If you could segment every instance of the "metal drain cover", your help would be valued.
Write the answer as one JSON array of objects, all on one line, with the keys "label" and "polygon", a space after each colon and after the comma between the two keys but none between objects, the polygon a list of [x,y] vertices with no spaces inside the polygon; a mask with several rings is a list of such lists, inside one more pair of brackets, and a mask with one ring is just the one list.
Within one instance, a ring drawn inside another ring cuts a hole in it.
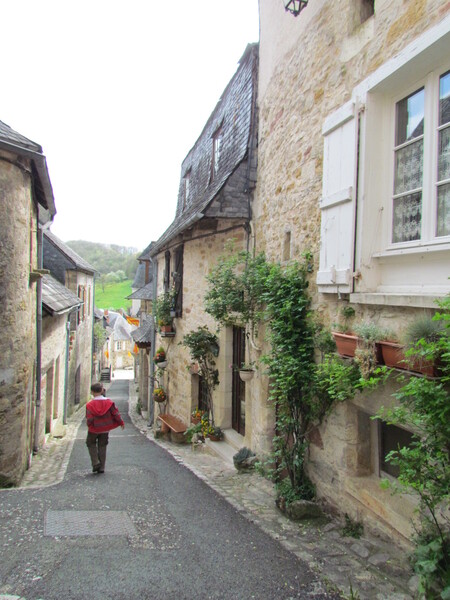
[{"label": "metal drain cover", "polygon": [[120,535],[136,535],[136,530],[131,520],[126,512],[122,511],[70,511],[66,510],[62,511],[48,510],[45,515],[44,524],[44,536],[97,536]]}]

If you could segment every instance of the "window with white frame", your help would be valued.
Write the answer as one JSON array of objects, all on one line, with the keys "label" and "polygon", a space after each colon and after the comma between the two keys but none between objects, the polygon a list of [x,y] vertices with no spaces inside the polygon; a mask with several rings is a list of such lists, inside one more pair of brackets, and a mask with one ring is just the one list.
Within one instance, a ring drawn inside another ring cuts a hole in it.
[{"label": "window with white frame", "polygon": [[324,138],[323,187],[320,201],[321,217],[321,247],[317,284],[321,293],[350,294],[351,301],[358,302],[435,307],[434,298],[449,293],[450,235],[450,63],[447,50],[450,43],[450,17],[424,34],[354,88],[351,99],[328,115],[323,124],[322,133]]},{"label": "window with white frame", "polygon": [[186,173],[183,179],[183,207],[184,209],[188,205],[190,192],[190,184],[191,170],[189,169]]},{"label": "window with white frame", "polygon": [[391,240],[393,244],[412,242],[419,240],[426,242],[436,238],[450,235],[450,71],[443,74],[435,73],[429,76],[424,86],[396,102],[395,113],[394,180],[393,186],[392,227]]}]

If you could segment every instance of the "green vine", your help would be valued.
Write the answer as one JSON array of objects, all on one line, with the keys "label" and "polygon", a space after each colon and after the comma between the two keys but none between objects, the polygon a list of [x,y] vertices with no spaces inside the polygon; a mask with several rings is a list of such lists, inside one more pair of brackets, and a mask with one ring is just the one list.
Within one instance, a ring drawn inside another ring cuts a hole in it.
[{"label": "green vine", "polygon": [[[253,257],[244,251],[235,255],[222,257],[208,278],[209,286],[206,296],[206,310],[222,325],[248,325],[253,333],[261,321],[269,324],[267,337],[270,344],[270,352],[261,359],[267,368],[270,381],[269,400],[274,403],[276,415],[276,434],[273,441],[273,451],[269,461],[276,465],[273,476],[281,492],[290,499],[297,497],[313,498],[314,488],[306,473],[306,464],[310,433],[321,423],[335,401],[342,401],[354,395],[359,375],[358,368],[344,364],[335,356],[329,353],[330,341],[311,316],[308,289],[308,279],[312,271],[312,257],[307,253],[301,263],[293,263],[285,267],[266,261],[264,253]],[[317,366],[314,356],[317,345],[326,353],[323,362]]]},{"label": "green vine", "polygon": [[199,367],[199,374],[203,378],[206,391],[206,400],[208,413],[210,416],[211,425],[214,426],[214,408],[212,400],[212,394],[215,388],[219,383],[218,371],[216,367],[215,359],[219,353],[218,337],[205,326],[201,326],[196,330],[190,332],[184,336],[183,341],[179,344],[188,348],[192,361],[198,363]]}]

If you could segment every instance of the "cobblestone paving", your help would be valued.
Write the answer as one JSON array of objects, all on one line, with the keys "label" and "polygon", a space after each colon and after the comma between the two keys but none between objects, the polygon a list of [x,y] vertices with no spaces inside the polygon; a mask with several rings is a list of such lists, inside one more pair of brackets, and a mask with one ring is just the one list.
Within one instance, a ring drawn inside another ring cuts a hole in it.
[{"label": "cobblestone paving", "polygon": [[[162,447],[228,501],[238,511],[306,563],[332,588],[348,595],[351,583],[356,599],[358,593],[361,600],[412,600],[417,588],[417,581],[409,569],[406,556],[388,542],[365,534],[360,540],[341,536],[342,523],[334,518],[302,524],[289,521],[276,509],[273,485],[256,473],[240,473],[217,457],[209,454],[202,448],[193,450],[192,446],[175,444],[162,439],[155,439],[145,420],[136,411],[135,384],[130,380],[129,415],[141,433]],[[21,487],[42,487],[59,483],[64,477],[77,430],[84,416],[85,410],[81,409],[68,420],[66,436],[60,439],[50,439],[44,449],[39,453],[22,481]],[[19,600],[18,596],[0,596],[0,600]]]}]

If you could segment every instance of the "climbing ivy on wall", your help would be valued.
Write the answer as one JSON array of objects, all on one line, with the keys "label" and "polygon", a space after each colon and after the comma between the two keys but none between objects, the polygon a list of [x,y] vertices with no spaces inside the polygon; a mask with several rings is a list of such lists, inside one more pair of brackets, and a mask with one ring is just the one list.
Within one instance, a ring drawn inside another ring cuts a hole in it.
[{"label": "climbing ivy on wall", "polygon": [[316,364],[314,356],[318,329],[310,311],[310,298],[308,292],[308,280],[312,270],[312,256],[305,255],[301,263],[295,262],[287,266],[268,262],[263,254],[254,257],[244,251],[235,255],[222,257],[208,277],[209,286],[206,296],[206,310],[222,325],[239,324],[248,326],[254,333],[259,323],[264,322],[269,326],[267,336],[271,350],[261,358],[266,366],[270,381],[269,399],[273,402],[276,414],[276,434],[273,441],[273,453],[271,460],[276,466],[274,473],[275,479],[281,486],[283,477],[287,475],[291,490],[290,497],[312,498],[315,492],[306,472],[306,463],[310,432],[320,423],[336,401],[342,401],[354,394],[359,372],[356,366],[343,364],[335,355],[327,354],[321,364]]}]

